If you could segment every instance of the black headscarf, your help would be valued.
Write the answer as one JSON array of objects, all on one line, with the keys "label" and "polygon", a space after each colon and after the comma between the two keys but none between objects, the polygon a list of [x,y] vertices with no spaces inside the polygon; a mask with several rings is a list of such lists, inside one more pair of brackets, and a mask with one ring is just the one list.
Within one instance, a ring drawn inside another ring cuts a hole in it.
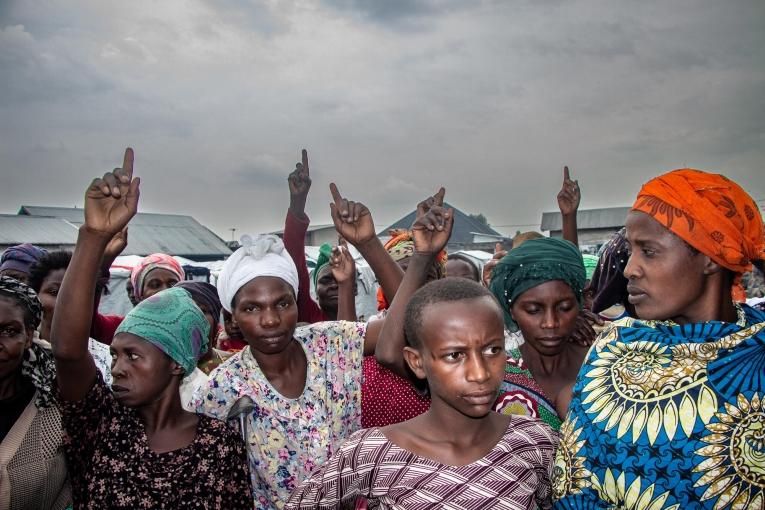
[{"label": "black headscarf", "polygon": [[214,329],[218,327],[220,321],[220,317],[222,306],[216,287],[206,282],[188,281],[182,281],[174,286],[179,287],[184,289],[190,293],[192,298],[196,302],[203,303],[208,309],[212,315],[214,320]]},{"label": "black headscarf", "polygon": [[628,304],[627,281],[623,273],[630,258],[625,235],[626,229],[622,228],[606,243],[601,251],[599,263],[594,272],[588,288],[593,292],[593,300],[592,311],[598,313],[616,304]]}]

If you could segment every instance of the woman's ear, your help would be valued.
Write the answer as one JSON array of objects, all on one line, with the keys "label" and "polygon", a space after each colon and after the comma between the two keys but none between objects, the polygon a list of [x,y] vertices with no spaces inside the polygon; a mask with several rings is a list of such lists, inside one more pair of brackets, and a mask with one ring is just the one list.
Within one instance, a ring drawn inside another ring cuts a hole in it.
[{"label": "woman's ear", "polygon": [[708,256],[705,255],[704,274],[706,275],[710,275],[718,273],[723,269],[722,266],[715,262]]},{"label": "woman's ear", "polygon": [[405,345],[403,354],[405,361],[409,367],[418,379],[426,379],[426,375],[422,365],[422,358],[420,352],[416,349]]},{"label": "woman's ear", "polygon": [[179,375],[182,377],[189,374],[185,374],[185,370],[181,365],[174,361],[172,363],[171,370],[171,374],[174,375]]}]

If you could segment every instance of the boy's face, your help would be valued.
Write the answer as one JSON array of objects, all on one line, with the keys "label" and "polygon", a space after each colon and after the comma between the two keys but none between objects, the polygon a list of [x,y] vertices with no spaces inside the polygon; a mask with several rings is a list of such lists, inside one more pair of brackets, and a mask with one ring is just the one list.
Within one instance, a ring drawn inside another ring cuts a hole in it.
[{"label": "boy's face", "polygon": [[433,401],[440,400],[466,416],[477,418],[487,415],[493,408],[504,374],[506,362],[503,319],[500,309],[490,296],[476,299],[428,305],[424,312],[420,333],[421,344],[418,349],[407,347],[407,362],[418,377],[427,379]]}]

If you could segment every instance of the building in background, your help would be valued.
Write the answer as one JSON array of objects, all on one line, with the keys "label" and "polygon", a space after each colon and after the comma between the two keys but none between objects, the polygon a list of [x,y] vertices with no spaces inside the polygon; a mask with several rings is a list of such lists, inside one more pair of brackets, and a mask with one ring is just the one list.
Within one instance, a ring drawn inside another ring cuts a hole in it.
[{"label": "building in background", "polygon": [[[210,261],[223,259],[232,253],[228,245],[219,237],[190,216],[168,214],[138,213],[129,223],[128,245],[123,254],[144,256],[153,253],[161,252],[195,261]],[[77,208],[29,206],[25,205],[20,208],[18,216],[4,215],[0,223],[0,249],[6,245],[6,241],[13,245],[28,242],[44,247],[50,244],[72,249],[76,240],[78,227],[84,223],[83,209]],[[67,244],[66,237],[69,227],[74,234]],[[33,226],[40,224],[40,230]]]},{"label": "building in background", "polygon": [[[306,232],[305,241],[305,246],[320,246],[325,243],[333,246],[337,244],[338,240],[338,235],[336,230],[334,224],[320,224],[318,225],[309,225]],[[274,231],[268,233],[275,235],[281,238],[283,238],[284,229]]]},{"label": "building in background", "polygon": [[78,227],[62,218],[25,216],[5,214],[0,214],[0,252],[4,251],[10,247],[25,243],[30,243],[50,251],[55,250],[73,250],[78,236]]},{"label": "building in background", "polygon": [[[630,207],[599,208],[597,209],[579,210],[577,216],[578,236],[580,249],[585,253],[596,254],[599,248],[604,244],[619,230],[624,226]],[[541,226],[541,231],[547,231],[551,237],[562,237],[562,218],[560,212],[543,212]]]},{"label": "building in background", "polygon": [[[478,250],[493,253],[496,243],[500,243],[509,248],[512,244],[511,239],[504,236],[485,223],[473,218],[452,205],[445,203],[444,207],[454,209],[454,223],[451,237],[447,246],[447,252],[453,252],[461,250]],[[389,233],[390,229],[410,229],[416,218],[416,210],[415,210],[378,233],[383,242],[390,238]]]}]

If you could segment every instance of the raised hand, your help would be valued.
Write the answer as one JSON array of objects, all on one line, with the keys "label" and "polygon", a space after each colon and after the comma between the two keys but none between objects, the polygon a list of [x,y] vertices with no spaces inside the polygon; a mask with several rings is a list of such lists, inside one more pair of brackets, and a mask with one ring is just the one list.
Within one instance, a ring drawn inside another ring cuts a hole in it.
[{"label": "raised hand", "polygon": [[453,223],[453,209],[444,209],[443,204],[445,190],[442,186],[435,195],[417,205],[417,218],[412,227],[413,240],[416,252],[435,254],[444,249],[451,235]]},{"label": "raised hand", "polygon": [[140,178],[133,178],[133,166],[134,156],[132,148],[127,148],[124,155],[123,166],[105,174],[102,178],[95,178],[86,191],[84,212],[85,218],[84,226],[88,231],[111,238],[126,227],[131,218],[136,214],[139,196]]},{"label": "raised hand", "polygon": [[360,203],[351,201],[343,198],[335,184],[331,182],[330,187],[333,201],[330,205],[332,218],[336,229],[339,234],[350,243],[358,248],[365,243],[376,238],[376,235],[371,214],[367,207]]},{"label": "raised hand", "polygon": [[563,176],[563,182],[561,190],[557,196],[558,205],[562,215],[568,215],[576,213],[580,204],[581,196],[578,180],[571,180],[568,167],[564,165]]},{"label": "raised hand", "polygon": [[356,269],[355,262],[349,250],[345,240],[341,239],[338,245],[333,247],[331,253],[329,262],[332,273],[338,285],[348,282],[354,282],[356,275]]},{"label": "raised hand", "polygon": [[482,277],[482,281],[484,286],[488,287],[490,283],[493,269],[503,257],[507,255],[507,251],[505,250],[500,243],[496,243],[493,257],[484,265]]},{"label": "raised hand", "polygon": [[303,148],[302,153],[302,162],[297,163],[295,169],[288,177],[288,184],[290,192],[291,208],[298,209],[293,212],[302,213],[304,210],[306,201],[311,185],[307,151]]}]

